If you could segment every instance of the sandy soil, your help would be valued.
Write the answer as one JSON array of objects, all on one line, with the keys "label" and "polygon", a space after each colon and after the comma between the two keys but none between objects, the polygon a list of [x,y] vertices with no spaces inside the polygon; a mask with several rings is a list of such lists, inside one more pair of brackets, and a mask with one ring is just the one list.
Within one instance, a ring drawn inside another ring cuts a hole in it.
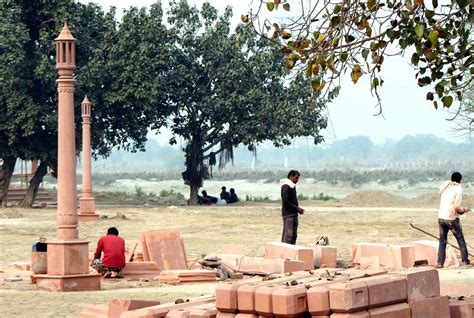
[{"label": "sandy soil", "polygon": [[[177,299],[213,293],[215,284],[189,284],[177,286],[167,286],[154,281],[148,282],[126,281],[105,281],[101,292],[52,293],[37,291],[35,285],[29,283],[29,271],[16,271],[12,263],[20,261],[29,261],[31,254],[31,244],[41,236],[50,239],[55,237],[55,209],[9,209],[0,209],[0,310],[2,317],[75,317],[86,306],[92,304],[104,304],[112,298],[128,298],[168,302]],[[189,259],[209,253],[218,252],[240,251],[246,255],[263,256],[263,243],[269,241],[279,241],[281,233],[280,203],[253,203],[243,202],[234,205],[212,206],[164,206],[149,208],[138,207],[118,208],[98,208],[97,212],[110,218],[92,223],[79,224],[80,238],[91,240],[89,248],[92,253],[99,237],[111,226],[117,226],[128,244],[138,241],[138,232],[155,229],[175,229],[180,231]],[[325,234],[329,236],[330,243],[338,248],[338,258],[342,263],[350,261],[350,246],[352,242],[407,243],[421,239],[430,239],[426,235],[412,229],[409,224],[411,222],[429,232],[437,234],[436,214],[436,194],[427,194],[414,200],[405,199],[383,192],[362,191],[332,202],[307,201],[300,202],[307,212],[301,217],[298,241],[300,245],[312,244],[318,235]],[[474,215],[461,218],[467,242],[474,246]],[[17,275],[24,279],[17,282],[8,282],[3,279]],[[126,218],[114,218],[118,213]]]}]

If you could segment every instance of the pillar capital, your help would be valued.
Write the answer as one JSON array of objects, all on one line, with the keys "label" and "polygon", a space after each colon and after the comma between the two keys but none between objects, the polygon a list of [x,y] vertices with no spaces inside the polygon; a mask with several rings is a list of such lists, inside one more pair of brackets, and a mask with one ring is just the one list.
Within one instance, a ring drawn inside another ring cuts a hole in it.
[{"label": "pillar capital", "polygon": [[74,38],[67,25],[67,23],[65,23],[61,32],[55,40],[56,44],[56,67],[61,78],[62,77],[71,77],[76,67],[75,62],[75,56],[76,52],[75,47],[76,39]]}]

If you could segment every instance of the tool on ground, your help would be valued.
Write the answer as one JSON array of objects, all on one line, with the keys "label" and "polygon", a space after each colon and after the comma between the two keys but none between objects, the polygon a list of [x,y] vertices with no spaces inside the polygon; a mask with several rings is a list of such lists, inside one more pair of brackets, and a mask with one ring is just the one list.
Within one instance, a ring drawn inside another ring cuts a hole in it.
[{"label": "tool on ground", "polygon": [[[411,227],[417,230],[434,238],[439,241],[439,238],[436,236],[432,234],[417,227],[411,223],[409,223]],[[458,250],[460,250],[460,248],[448,242],[447,243],[447,244]],[[466,245],[472,249],[472,247],[470,245],[466,243]],[[469,256],[474,257],[474,255],[469,253],[468,254]]]}]

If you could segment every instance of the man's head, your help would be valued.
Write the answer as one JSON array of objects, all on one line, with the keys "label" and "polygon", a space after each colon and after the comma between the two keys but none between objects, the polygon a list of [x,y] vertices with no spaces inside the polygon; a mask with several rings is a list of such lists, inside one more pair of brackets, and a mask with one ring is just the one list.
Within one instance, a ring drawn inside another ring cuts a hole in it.
[{"label": "man's head", "polygon": [[226,187],[224,186],[220,189],[222,189],[222,191],[226,191]]},{"label": "man's head", "polygon": [[201,193],[203,196],[207,196],[207,192],[204,190],[203,189]]},{"label": "man's head", "polygon": [[110,227],[107,231],[107,235],[111,234],[112,235],[118,236],[119,234],[119,232],[117,228],[115,227]]},{"label": "man's head", "polygon": [[451,181],[455,182],[460,183],[462,179],[462,177],[461,173],[457,172],[454,172],[451,176]]},{"label": "man's head", "polygon": [[291,170],[288,174],[287,178],[292,181],[292,182],[296,184],[298,182],[300,175],[300,173],[296,170]]},{"label": "man's head", "polygon": [[234,188],[230,188],[230,193],[234,193],[235,191],[235,189]]}]

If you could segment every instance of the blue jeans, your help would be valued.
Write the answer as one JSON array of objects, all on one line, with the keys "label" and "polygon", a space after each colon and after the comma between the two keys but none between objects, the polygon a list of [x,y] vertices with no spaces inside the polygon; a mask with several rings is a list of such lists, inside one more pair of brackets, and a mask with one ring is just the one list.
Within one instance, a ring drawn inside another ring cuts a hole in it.
[{"label": "blue jeans", "polygon": [[298,222],[298,215],[294,215],[296,216],[291,216],[283,218],[283,229],[281,242],[291,244],[295,245],[296,243],[297,236]]},{"label": "blue jeans", "polygon": [[437,263],[440,265],[444,265],[446,254],[447,236],[450,229],[457,241],[461,252],[462,260],[463,264],[469,264],[468,252],[463,234],[462,229],[459,218],[454,219],[456,220],[450,220],[438,219],[439,229],[439,241],[438,258]]}]

